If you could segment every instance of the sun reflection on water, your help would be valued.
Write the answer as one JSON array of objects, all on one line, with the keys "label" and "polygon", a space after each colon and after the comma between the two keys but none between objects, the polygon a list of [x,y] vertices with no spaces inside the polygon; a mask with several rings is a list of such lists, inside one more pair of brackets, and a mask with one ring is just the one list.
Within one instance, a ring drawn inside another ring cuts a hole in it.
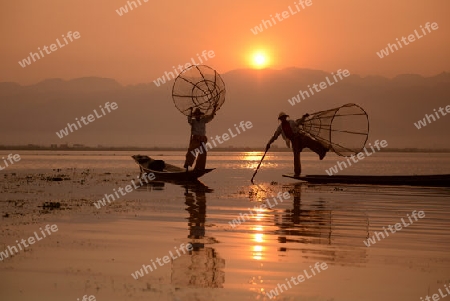
[{"label": "sun reflection on water", "polygon": [[240,159],[243,162],[242,167],[250,169],[256,169],[258,165],[261,160],[264,153],[262,152],[245,152]]},{"label": "sun reflection on water", "polygon": [[[252,227],[252,230],[256,232],[252,234],[252,239],[255,243],[252,248],[252,258],[259,261],[263,259],[263,253],[265,249],[263,245],[265,241],[264,236],[264,227],[261,225],[256,225]],[[256,216],[253,217],[254,221],[256,221],[260,222],[264,218],[265,214],[264,209],[258,209],[254,210],[257,211]]]},{"label": "sun reflection on water", "polygon": [[264,242],[264,234],[262,233],[257,233],[255,234],[254,235],[254,239],[253,239],[255,242],[262,243]]}]

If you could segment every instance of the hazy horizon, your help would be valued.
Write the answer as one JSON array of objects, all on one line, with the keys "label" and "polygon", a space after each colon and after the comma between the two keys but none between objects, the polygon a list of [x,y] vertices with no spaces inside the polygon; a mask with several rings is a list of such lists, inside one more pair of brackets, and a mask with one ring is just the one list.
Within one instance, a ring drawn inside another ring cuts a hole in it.
[{"label": "hazy horizon", "polygon": [[[450,147],[450,141],[446,138],[450,119],[441,118],[419,130],[413,125],[440,107],[446,107],[450,92],[450,73],[443,73],[430,77],[411,75],[399,75],[392,79],[374,76],[364,77],[353,74],[330,87],[294,105],[290,103],[299,91],[307,89],[308,85],[321,82],[332,75],[320,70],[289,68],[284,70],[264,69],[258,70],[248,69],[234,70],[222,75],[226,85],[227,93],[225,104],[207,127],[208,140],[234,129],[234,125],[242,121],[252,121],[253,128],[224,143],[219,147],[240,146],[262,148],[278,126],[277,115],[279,111],[285,111],[294,119],[304,114],[335,108],[347,103],[355,103],[363,107],[369,115],[370,129],[368,143],[377,139],[389,141],[389,148],[414,148],[437,149]],[[1,144],[75,144],[120,146],[129,145],[144,147],[186,147],[189,134],[189,126],[185,117],[175,108],[171,95],[172,81],[158,87],[152,82],[136,85],[123,86],[114,79],[89,77],[69,80],[49,79],[33,85],[23,86],[12,83],[0,83],[0,96],[3,100],[4,117],[0,121],[0,127],[9,129],[0,133]],[[83,116],[87,116],[107,102],[116,102],[119,108],[105,113],[101,120],[93,122],[60,138],[55,134]],[[280,148],[286,147],[280,137],[276,143]]]},{"label": "hazy horizon", "polygon": [[[68,82],[73,80],[94,78],[105,79],[109,79],[113,80],[117,83],[124,87],[129,86],[135,86],[145,84],[150,84],[154,85],[154,79],[146,82],[141,82],[126,84],[121,82],[115,78],[87,75],[87,76],[68,78],[64,78],[56,77],[46,78],[33,82],[25,84],[21,84],[20,82],[12,81],[0,81],[0,83],[11,83],[18,84],[21,86],[32,86],[44,82],[54,80],[62,80]],[[403,76],[419,76],[425,78],[432,78],[444,74],[450,74],[450,69],[448,70],[443,70],[437,73],[428,75],[424,75],[416,73],[401,73],[390,76],[386,76],[373,74],[359,75],[361,74],[351,74],[358,76],[363,79],[368,78],[379,77],[384,78],[390,80]],[[238,71],[250,71],[254,72],[275,71],[282,71],[286,70],[295,69],[307,71],[314,71],[325,72],[329,74],[332,73],[324,70],[305,68],[299,68],[292,66],[291,67],[279,68],[281,69],[273,68],[254,69],[250,68],[240,68],[228,71],[220,75],[224,75]],[[169,82],[173,84],[174,79],[169,79],[165,84]]]}]

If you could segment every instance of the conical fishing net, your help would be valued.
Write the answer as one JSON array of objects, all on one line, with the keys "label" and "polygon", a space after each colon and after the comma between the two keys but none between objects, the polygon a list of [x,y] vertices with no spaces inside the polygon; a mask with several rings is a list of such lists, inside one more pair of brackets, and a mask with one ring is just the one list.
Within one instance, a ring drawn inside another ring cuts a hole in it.
[{"label": "conical fishing net", "polygon": [[191,109],[194,110],[197,108],[206,115],[210,115],[221,108],[225,100],[225,85],[219,74],[213,69],[204,65],[194,65],[184,70],[175,80],[172,91],[172,95],[175,105],[180,112],[187,116],[191,113]]},{"label": "conical fishing net", "polygon": [[307,117],[300,129],[325,145],[330,147],[331,150],[341,156],[350,156],[358,153],[362,151],[368,138],[369,126],[368,115],[361,107],[355,104],[347,104],[338,108],[328,110],[314,113]]}]

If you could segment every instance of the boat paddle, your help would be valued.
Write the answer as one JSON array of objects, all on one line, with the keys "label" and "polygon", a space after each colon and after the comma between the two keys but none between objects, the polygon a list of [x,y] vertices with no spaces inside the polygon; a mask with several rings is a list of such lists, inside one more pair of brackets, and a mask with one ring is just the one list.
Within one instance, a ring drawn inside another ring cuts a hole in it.
[{"label": "boat paddle", "polygon": [[266,149],[263,155],[261,160],[258,165],[251,179],[251,183],[254,184],[253,180],[256,174],[259,169],[262,162],[266,154],[270,147],[266,147]]}]

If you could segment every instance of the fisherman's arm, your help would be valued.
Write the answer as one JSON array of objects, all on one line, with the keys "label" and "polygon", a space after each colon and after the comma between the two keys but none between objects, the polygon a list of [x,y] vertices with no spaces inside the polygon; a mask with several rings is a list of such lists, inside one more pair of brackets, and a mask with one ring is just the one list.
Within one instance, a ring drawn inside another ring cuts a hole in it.
[{"label": "fisherman's arm", "polygon": [[295,120],[295,122],[297,126],[303,124],[306,118],[310,116],[307,112],[306,114],[305,114],[299,119]]},{"label": "fisherman's arm", "polygon": [[210,115],[204,116],[203,120],[204,120],[205,123],[207,123],[211,121],[211,119],[212,121],[215,115],[215,112],[214,112]]},{"label": "fisherman's arm", "polygon": [[280,124],[272,137],[269,141],[266,146],[266,150],[268,150],[269,149],[271,144],[278,138],[282,131],[282,128]]},{"label": "fisherman's arm", "polygon": [[192,124],[192,119],[193,121],[192,115],[193,111],[193,107],[191,107],[190,110],[190,114],[188,116],[188,123],[191,124]]},{"label": "fisherman's arm", "polygon": [[211,121],[215,117],[217,109],[217,101],[214,105],[213,110],[211,114],[212,115],[208,115],[204,117],[205,124],[206,123],[207,123]]}]

